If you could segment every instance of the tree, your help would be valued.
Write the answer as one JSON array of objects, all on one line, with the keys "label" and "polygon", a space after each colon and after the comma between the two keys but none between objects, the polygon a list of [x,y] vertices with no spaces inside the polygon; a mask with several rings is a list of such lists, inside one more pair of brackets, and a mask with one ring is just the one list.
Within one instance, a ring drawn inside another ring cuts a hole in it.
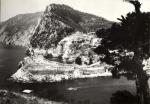
[{"label": "tree", "polygon": [[53,56],[51,53],[49,54],[47,49],[45,55],[44,53],[44,58],[49,59],[47,58],[52,58]]},{"label": "tree", "polygon": [[82,63],[82,61],[80,57],[78,57],[75,59],[75,63],[79,65],[83,64]]},{"label": "tree", "polygon": [[[129,79],[135,79],[136,83],[137,94],[138,100],[138,104],[150,104],[150,98],[148,82],[149,77],[143,69],[143,63],[142,65],[143,60],[147,58],[150,54],[149,47],[150,46],[149,41],[150,40],[149,36],[150,34],[149,29],[150,29],[149,25],[150,21],[148,13],[144,13],[140,11],[141,5],[141,3],[137,0],[125,0],[132,4],[135,8],[135,12],[129,13],[125,16],[127,17],[121,16],[122,17],[118,19],[122,22],[119,24],[113,24],[111,28],[110,29],[110,34],[107,39],[107,42],[104,42],[103,47],[104,48],[99,47],[95,50],[100,54],[106,54],[104,59],[102,60],[114,66],[110,71],[112,72],[113,77],[118,77],[122,75],[123,75]],[[115,50],[111,52],[109,50]],[[103,49],[103,51],[100,50]]]}]

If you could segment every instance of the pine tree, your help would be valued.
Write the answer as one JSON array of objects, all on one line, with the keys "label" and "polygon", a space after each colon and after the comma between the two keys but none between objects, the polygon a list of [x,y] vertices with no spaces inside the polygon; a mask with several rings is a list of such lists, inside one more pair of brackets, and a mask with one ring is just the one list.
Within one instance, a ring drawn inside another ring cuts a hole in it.
[{"label": "pine tree", "polygon": [[[114,66],[115,67],[109,70],[113,73],[113,77],[119,77],[122,75],[128,78],[129,79],[135,79],[137,92],[138,102],[138,104],[150,104],[150,98],[148,81],[149,77],[143,69],[143,60],[149,57],[150,55],[149,46],[150,48],[150,37],[149,39],[150,33],[149,31],[150,27],[149,28],[150,21],[149,14],[147,13],[140,12],[141,4],[138,0],[124,0],[132,4],[135,8],[135,12],[129,13],[125,16],[127,17],[121,16],[122,17],[117,19],[121,21],[121,23],[119,24],[113,24],[111,28],[109,29],[110,33],[105,44],[102,44],[103,48],[99,47],[94,51],[98,53],[98,54],[102,54],[105,53],[106,57],[102,60]],[[111,52],[108,50],[118,50],[117,52],[115,51]]]}]

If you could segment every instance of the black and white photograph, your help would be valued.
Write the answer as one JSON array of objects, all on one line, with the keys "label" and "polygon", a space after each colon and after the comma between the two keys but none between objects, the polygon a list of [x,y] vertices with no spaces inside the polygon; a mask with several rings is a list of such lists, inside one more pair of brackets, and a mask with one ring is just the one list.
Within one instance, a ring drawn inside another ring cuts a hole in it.
[{"label": "black and white photograph", "polygon": [[150,104],[150,0],[0,0],[0,104]]}]

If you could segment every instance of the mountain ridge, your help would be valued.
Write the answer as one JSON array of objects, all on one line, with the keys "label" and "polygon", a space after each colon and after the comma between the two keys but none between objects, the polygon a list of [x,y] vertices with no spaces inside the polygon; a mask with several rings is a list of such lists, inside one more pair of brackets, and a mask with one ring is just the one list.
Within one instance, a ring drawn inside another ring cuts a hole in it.
[{"label": "mountain ridge", "polygon": [[74,9],[69,6],[62,4],[49,4],[44,12],[40,12],[23,14],[16,15],[16,16],[11,18],[6,21],[2,22],[0,25],[0,42],[6,44],[15,45],[26,46],[30,45],[30,40],[34,33],[38,24],[39,19],[41,19],[43,15],[48,9],[48,6],[50,9],[51,7],[54,14],[53,16],[55,16],[57,20],[58,20],[72,28],[74,28],[74,31],[78,31],[87,32],[96,31],[97,29],[106,28],[110,27],[112,23],[111,21],[107,21],[106,19],[90,14],[82,12],[79,11]]},{"label": "mountain ridge", "polygon": [[41,18],[41,20],[36,29],[34,34],[31,38],[31,43],[32,47],[37,48],[45,48],[47,49],[53,46],[56,47],[59,42],[64,38],[67,36],[72,34],[78,31],[86,33],[95,31],[102,28],[108,28],[111,26],[112,22],[108,21],[103,18],[93,15],[86,13],[81,12],[74,9],[68,6],[60,4],[51,4],[47,6]]}]

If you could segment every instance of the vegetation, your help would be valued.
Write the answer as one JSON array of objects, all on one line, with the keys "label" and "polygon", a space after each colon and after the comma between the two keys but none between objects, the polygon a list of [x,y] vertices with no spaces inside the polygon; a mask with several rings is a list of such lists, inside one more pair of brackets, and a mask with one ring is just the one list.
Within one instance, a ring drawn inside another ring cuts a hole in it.
[{"label": "vegetation", "polygon": [[49,59],[49,58],[53,58],[53,55],[48,53],[48,51],[46,51],[45,55],[44,53],[44,58]]},{"label": "vegetation", "polygon": [[67,104],[65,103],[61,102],[63,103],[55,102],[51,101],[37,97],[29,95],[27,95],[19,93],[9,91],[1,90],[0,93],[0,104]]},{"label": "vegetation", "polygon": [[80,57],[78,57],[75,59],[75,63],[79,65],[82,65],[82,61]]},{"label": "vegetation", "polygon": [[[138,99],[138,104],[150,104],[150,98],[148,82],[149,77],[143,69],[143,60],[148,58],[150,54],[149,48],[150,44],[149,41],[150,31],[150,27],[149,25],[150,21],[149,14],[140,11],[141,3],[137,0],[125,0],[128,2],[134,5],[135,9],[135,11],[126,15],[126,17],[122,16],[121,15],[121,19],[119,18],[117,19],[121,21],[120,24],[114,23],[110,29],[106,30],[101,30],[97,32],[99,37],[103,37],[105,33],[107,35],[103,41],[103,45],[94,50],[99,54],[105,54],[105,58],[102,60],[114,66],[114,68],[110,69],[113,75],[113,77],[119,77],[122,75],[128,78],[129,79],[134,79],[136,82],[137,95]],[[112,52],[108,51],[110,50],[115,50]],[[102,34],[101,36],[99,35]]]},{"label": "vegetation", "polygon": [[[76,28],[74,29],[79,31],[86,32],[92,32],[98,30],[96,29],[105,28],[109,28],[112,24],[112,22],[106,20],[106,19],[93,15],[87,13],[81,12],[77,10],[75,10],[72,8],[66,5],[64,5],[52,4],[55,5],[56,9],[55,8],[53,12],[56,14],[56,18],[63,22],[64,23],[74,28]],[[60,16],[61,18],[58,17]]]}]

